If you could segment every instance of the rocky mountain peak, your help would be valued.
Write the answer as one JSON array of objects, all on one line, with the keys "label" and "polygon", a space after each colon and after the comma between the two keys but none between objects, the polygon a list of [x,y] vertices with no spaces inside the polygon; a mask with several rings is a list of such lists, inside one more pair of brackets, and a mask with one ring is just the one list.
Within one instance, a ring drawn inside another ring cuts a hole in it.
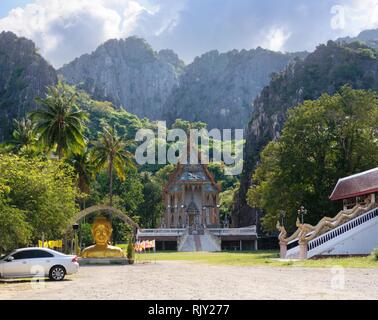
[{"label": "rocky mountain peak", "polygon": [[174,86],[178,85],[178,80],[184,66],[175,53],[169,50],[158,52],[154,51],[146,41],[136,36],[120,40],[112,39],[99,46],[93,53],[85,55],[64,66],[58,71],[68,83],[76,85],[91,94],[93,98],[100,100],[109,100],[119,107],[124,106],[130,112],[142,117],[147,117],[151,119],[158,119],[162,107]]},{"label": "rocky mountain peak", "polygon": [[35,98],[38,96],[43,96],[46,91],[46,86],[57,83],[57,76],[53,67],[39,54],[34,42],[22,37],[17,37],[13,32],[1,32],[0,35],[0,124],[0,141],[9,138],[12,128],[12,120],[23,116],[28,112],[36,108]]},{"label": "rocky mountain peak", "polygon": [[335,41],[338,43],[350,43],[358,41],[363,43],[372,48],[378,48],[378,29],[373,29],[369,30],[365,30],[361,32],[355,37],[349,37],[340,38]]},{"label": "rocky mountain peak", "polygon": [[185,64],[173,50],[169,49],[162,49],[164,50],[160,50],[158,54],[161,60],[174,66],[182,70],[185,68]]},{"label": "rocky mountain peak", "polygon": [[222,53],[217,50],[213,50],[195,58],[193,62],[186,67],[181,77],[179,86],[175,87],[164,106],[162,117],[171,123],[177,118],[193,121],[203,121],[207,123],[209,128],[244,128],[253,110],[252,102],[257,95],[269,81],[272,73],[280,72],[294,59],[295,55],[283,54],[259,48],[251,50],[234,50]]}]

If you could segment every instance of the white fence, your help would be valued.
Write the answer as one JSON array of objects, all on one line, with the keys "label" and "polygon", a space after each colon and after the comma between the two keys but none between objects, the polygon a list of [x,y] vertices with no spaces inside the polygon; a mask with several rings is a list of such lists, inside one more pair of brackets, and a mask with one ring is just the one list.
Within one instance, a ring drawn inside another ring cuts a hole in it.
[{"label": "white fence", "polygon": [[242,235],[257,235],[256,232],[256,228],[254,225],[253,227],[243,228],[218,228],[206,229],[212,234],[218,236],[223,236]]},{"label": "white fence", "polygon": [[138,236],[181,236],[185,234],[186,233],[186,229],[178,228],[176,229],[139,229],[137,235]]},{"label": "white fence", "polygon": [[[245,228],[207,228],[206,231],[215,236],[231,236],[236,235],[234,236],[241,235],[257,235],[255,226]],[[181,228],[177,228],[173,229],[142,229],[138,230],[137,236],[147,236],[151,237],[156,236],[177,236],[181,237],[187,233],[187,229]]]}]

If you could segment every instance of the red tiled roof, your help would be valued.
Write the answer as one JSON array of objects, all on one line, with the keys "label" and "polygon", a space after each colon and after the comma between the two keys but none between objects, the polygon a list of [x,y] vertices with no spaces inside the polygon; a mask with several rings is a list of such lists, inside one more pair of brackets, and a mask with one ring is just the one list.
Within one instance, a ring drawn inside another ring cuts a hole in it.
[{"label": "red tiled roof", "polygon": [[346,199],[363,195],[371,193],[378,192],[378,166],[377,168],[357,174],[344,178],[340,179],[336,185],[330,197],[330,199],[334,201],[337,200]]}]

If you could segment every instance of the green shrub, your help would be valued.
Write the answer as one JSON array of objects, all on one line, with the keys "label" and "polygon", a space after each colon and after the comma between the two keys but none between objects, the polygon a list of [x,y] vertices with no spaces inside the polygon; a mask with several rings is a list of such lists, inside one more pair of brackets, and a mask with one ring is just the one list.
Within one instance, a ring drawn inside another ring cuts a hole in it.
[{"label": "green shrub", "polygon": [[371,254],[374,260],[377,261],[378,261],[378,248],[376,248],[376,250],[375,248]]}]

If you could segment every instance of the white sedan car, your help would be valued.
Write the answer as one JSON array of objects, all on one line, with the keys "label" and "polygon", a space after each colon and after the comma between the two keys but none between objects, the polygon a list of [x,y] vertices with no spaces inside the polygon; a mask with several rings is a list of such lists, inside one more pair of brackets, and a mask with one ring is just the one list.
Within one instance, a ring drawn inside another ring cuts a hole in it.
[{"label": "white sedan car", "polygon": [[43,277],[47,276],[54,281],[59,281],[63,280],[66,274],[69,275],[78,272],[79,266],[77,257],[72,255],[68,255],[46,248],[39,248],[28,248],[18,249],[0,260],[0,278],[13,278],[36,277]]}]

